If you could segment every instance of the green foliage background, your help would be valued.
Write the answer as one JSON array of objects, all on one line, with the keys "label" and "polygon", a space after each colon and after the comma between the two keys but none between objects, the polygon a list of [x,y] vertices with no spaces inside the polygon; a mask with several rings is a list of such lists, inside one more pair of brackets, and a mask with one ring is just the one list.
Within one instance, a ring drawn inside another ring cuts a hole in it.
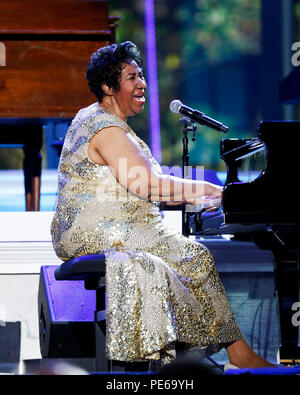
[{"label": "green foliage background", "polygon": [[[181,165],[182,149],[182,127],[179,122],[180,116],[169,111],[169,103],[174,99],[179,99],[187,105],[196,108],[210,116],[221,121],[229,126],[230,130],[226,137],[231,138],[235,137],[239,138],[256,136],[256,126],[261,117],[260,110],[259,71],[255,74],[255,68],[259,63],[259,57],[261,53],[261,0],[154,0],[155,7],[157,58],[159,90],[162,164],[170,166]],[[136,43],[145,56],[144,0],[109,0],[109,15],[121,17],[117,29],[116,42],[130,40]],[[224,135],[199,126],[196,142],[189,142],[191,164],[200,165],[217,170],[225,170],[225,165],[219,158],[219,144]],[[0,169],[22,168],[23,155],[22,150],[0,149]],[[146,104],[143,113],[130,119],[129,122],[138,135],[149,144],[149,122],[148,105]],[[230,98],[226,99],[217,92],[211,98],[203,94],[202,86],[207,76],[207,86],[213,85],[210,91],[214,92],[214,84],[231,94]],[[295,33],[298,38],[300,31],[300,0],[293,0]],[[250,94],[245,88],[247,84],[252,86]],[[45,158],[47,150],[44,145],[42,158]],[[240,83],[234,70],[241,74]],[[245,115],[241,110],[243,106],[248,109]],[[250,74],[246,67],[252,64]],[[144,68],[147,76],[146,61]],[[45,159],[42,165],[46,166]],[[247,100],[247,106],[243,102]]]},{"label": "green foliage background", "polygon": [[[234,124],[234,118],[226,114],[221,114],[205,103],[195,101],[189,102],[185,91],[186,77],[188,73],[190,79],[201,70],[216,66],[230,60],[251,54],[259,54],[261,29],[260,18],[260,0],[190,0],[186,1],[172,0],[155,0],[157,53],[159,89],[161,131],[162,163],[166,165],[181,165],[182,147],[182,136],[179,115],[169,112],[169,102],[176,98],[180,99],[188,105],[192,105],[211,116],[230,125]],[[117,42],[128,40],[134,41],[145,54],[144,15],[144,2],[140,0],[110,0],[110,14],[121,17],[117,31]],[[224,165],[219,159],[219,142],[223,136],[215,132],[211,132],[199,127],[196,142],[189,144],[192,164],[200,164],[210,168],[223,169]],[[148,110],[146,105],[144,112],[129,121],[137,133],[149,143],[147,125]],[[242,130],[238,129],[230,132],[230,137],[240,137],[253,134],[255,130]]]}]

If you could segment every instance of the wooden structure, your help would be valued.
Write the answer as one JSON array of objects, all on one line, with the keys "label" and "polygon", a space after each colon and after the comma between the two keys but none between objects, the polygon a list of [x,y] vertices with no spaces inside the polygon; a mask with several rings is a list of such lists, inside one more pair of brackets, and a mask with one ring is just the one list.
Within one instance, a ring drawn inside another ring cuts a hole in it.
[{"label": "wooden structure", "polygon": [[[46,119],[72,119],[79,109],[92,103],[97,99],[90,93],[85,76],[85,72],[88,61],[92,53],[100,47],[107,45],[115,41],[115,22],[120,18],[108,16],[108,0],[0,0],[0,42],[4,44],[6,64],[0,68],[0,143],[18,142],[35,148],[24,150],[30,154],[30,159],[26,158],[24,163],[33,166],[33,171],[25,168],[26,202],[26,210],[39,210],[39,199],[40,177],[39,173],[42,126]],[[40,125],[39,138],[37,132],[37,125]],[[34,133],[29,132],[33,124]],[[38,143],[32,144],[35,139]]]}]

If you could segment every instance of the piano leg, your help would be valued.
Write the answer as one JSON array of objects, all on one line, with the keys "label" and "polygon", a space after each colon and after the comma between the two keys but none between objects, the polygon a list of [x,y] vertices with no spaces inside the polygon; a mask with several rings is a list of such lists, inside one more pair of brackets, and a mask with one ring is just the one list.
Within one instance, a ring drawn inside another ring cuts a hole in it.
[{"label": "piano leg", "polygon": [[40,209],[40,190],[41,178],[39,177],[33,177],[26,175],[26,184],[29,185],[25,190],[25,199],[26,211],[39,211]]},{"label": "piano leg", "polygon": [[25,195],[26,211],[39,211],[40,207],[40,197],[41,175],[42,158],[40,152],[42,145],[42,127],[40,133],[32,133],[27,143],[25,144],[23,149],[24,153],[23,169],[24,173]]}]

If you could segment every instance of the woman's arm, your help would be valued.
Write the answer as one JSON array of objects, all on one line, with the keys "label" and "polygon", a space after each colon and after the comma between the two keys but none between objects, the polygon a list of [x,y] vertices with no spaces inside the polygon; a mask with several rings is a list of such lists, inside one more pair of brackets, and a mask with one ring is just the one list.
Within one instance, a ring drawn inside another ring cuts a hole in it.
[{"label": "woman's arm", "polygon": [[173,202],[173,204],[187,203],[196,204],[200,204],[204,195],[210,198],[219,198],[221,195],[222,188],[213,184],[203,181],[190,180],[172,176],[158,174],[153,167],[151,162],[134,138],[124,130],[118,127],[114,126],[112,127],[104,128],[93,137],[88,148],[88,153],[94,162],[110,166],[118,182],[124,187],[131,192],[146,200]]}]

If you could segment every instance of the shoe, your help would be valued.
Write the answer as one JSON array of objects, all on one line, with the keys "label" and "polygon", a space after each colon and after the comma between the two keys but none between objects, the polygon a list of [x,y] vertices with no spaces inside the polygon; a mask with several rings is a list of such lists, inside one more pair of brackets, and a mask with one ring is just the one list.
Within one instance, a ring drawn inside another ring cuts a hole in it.
[{"label": "shoe", "polygon": [[240,369],[238,367],[230,363],[226,363],[224,366],[224,372],[228,370],[236,369]]}]

